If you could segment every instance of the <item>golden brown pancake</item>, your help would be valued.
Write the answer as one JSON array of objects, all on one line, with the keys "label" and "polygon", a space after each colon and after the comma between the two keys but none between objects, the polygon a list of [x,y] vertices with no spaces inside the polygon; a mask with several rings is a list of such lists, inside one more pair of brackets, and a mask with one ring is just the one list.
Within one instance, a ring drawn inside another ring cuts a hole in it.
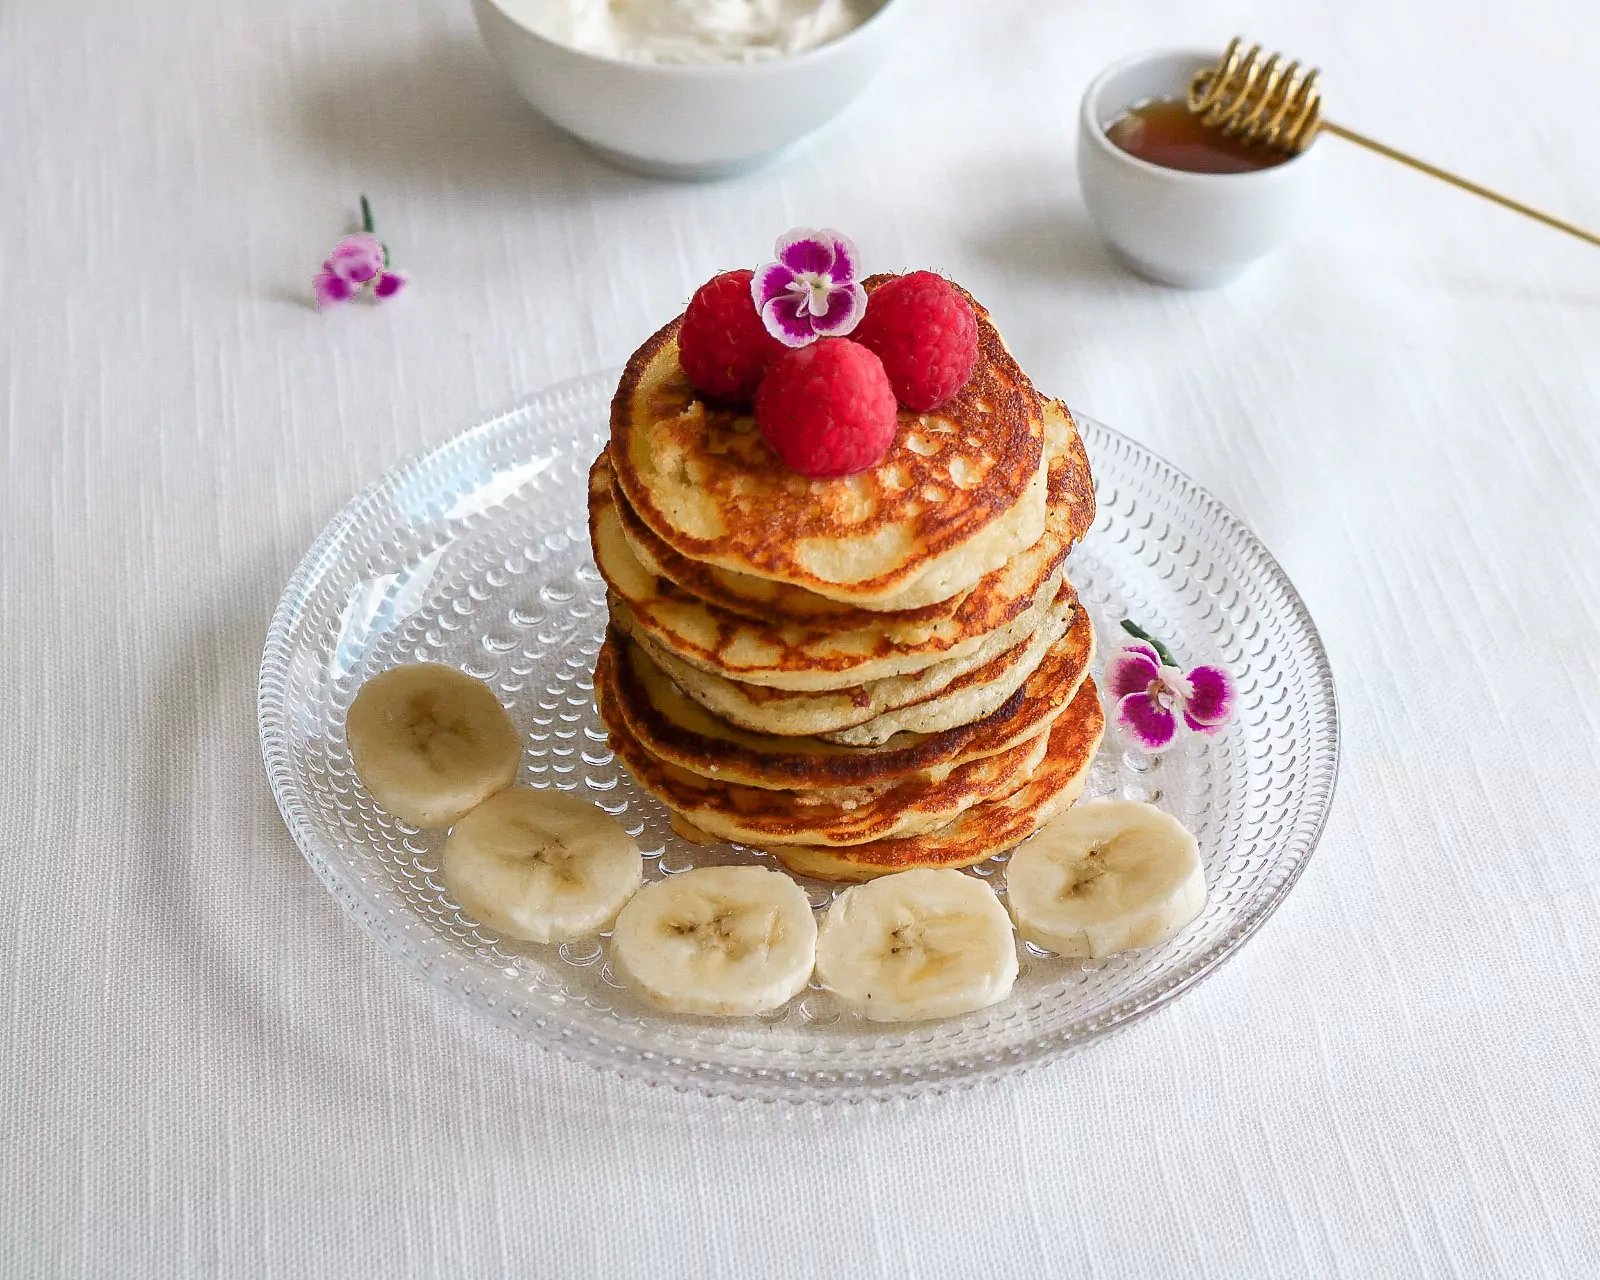
[{"label": "golden brown pancake", "polygon": [[[1080,795],[1105,719],[1088,675],[1094,633],[1063,573],[1066,555],[1094,521],[1095,497],[1081,438],[1064,406],[1041,398],[1008,352],[987,312],[975,302],[980,354],[969,384],[933,413],[901,412],[888,454],[858,476],[814,480],[791,471],[770,450],[748,411],[705,399],[687,383],[675,344],[681,318],[660,330],[631,358],[612,403],[610,440],[589,474],[590,540],[607,588],[612,627],[596,663],[594,694],[614,750],[642,789],[663,804],[684,838],[767,847],[800,873],[855,881],[914,866],[965,866],[1012,846]],[[869,293],[894,277],[867,280]]]},{"label": "golden brown pancake", "polygon": [[[838,848],[773,844],[768,848],[793,873],[824,880],[861,881],[918,867],[962,867],[979,863],[1020,843],[1080,797],[1104,731],[1104,716],[1095,684],[1090,678],[1084,682],[1068,711],[1054,723],[1045,759],[1019,789],[968,808],[949,825],[925,833]],[[693,841],[692,826],[679,832]]]},{"label": "golden brown pancake", "polygon": [[655,757],[706,778],[748,786],[776,789],[824,789],[875,784],[952,766],[1004,751],[1048,728],[1074,698],[1093,654],[1093,630],[1086,613],[1080,611],[1071,629],[1019,689],[990,715],[935,734],[900,733],[881,746],[865,748],[837,746],[813,737],[796,738],[748,733],[731,727],[685,696],[635,643],[613,629],[597,661],[595,682],[603,685],[634,738]]},{"label": "golden brown pancake", "polygon": [[740,683],[694,668],[653,642],[647,634],[633,626],[626,606],[612,612],[612,624],[625,631],[684,692],[729,724],[755,732],[789,736],[818,736],[841,745],[875,746],[909,726],[925,732],[949,727],[988,715],[1016,691],[1066,629],[1076,607],[1076,595],[1064,580],[1050,615],[1035,628],[1028,618],[989,637],[979,649],[964,657],[945,660],[919,671],[838,690],[815,692],[790,691]]},{"label": "golden brown pancake", "polygon": [[605,682],[596,682],[596,702],[614,750],[643,789],[703,831],[721,840],[753,845],[800,844],[833,846],[866,842],[925,831],[947,824],[965,809],[993,795],[1009,793],[1026,780],[1044,757],[1049,734],[1042,732],[1002,752],[904,781],[889,780],[876,785],[807,790],[773,790],[712,781],[651,755],[631,733]]},{"label": "golden brown pancake", "polygon": [[[765,623],[779,618],[815,629],[855,629],[864,625],[859,608],[798,587],[732,571],[684,557],[654,533],[612,485],[613,498],[624,536],[633,554],[648,572],[719,608]],[[1092,478],[1080,436],[1064,404],[1046,400],[1046,441],[1050,454],[1048,462],[1048,505],[1045,532],[1030,554],[1063,557],[1091,526],[1095,512]],[[929,624],[951,616],[966,602],[971,591],[982,591],[1005,571],[997,569],[970,589],[937,603],[884,615],[902,625]],[[609,479],[609,461],[603,453],[597,469],[604,463]],[[1052,436],[1066,443],[1051,447]]]},{"label": "golden brown pancake", "polygon": [[[619,488],[644,525],[683,557],[735,572],[803,588],[829,598],[871,609],[914,609],[949,598],[1036,541],[1044,525],[1044,402],[1007,349],[985,310],[974,302],[979,341],[978,362],[966,386],[932,414],[902,410],[894,442],[881,462],[856,476],[810,479],[787,468],[766,444],[748,411],[708,402],[690,385],[679,361],[676,339],[681,317],[660,330],[629,360],[612,403],[610,450]],[[876,276],[865,282],[869,293],[893,276]]]},{"label": "golden brown pancake", "polygon": [[1069,437],[1063,464],[1049,472],[1049,498],[1050,518],[1064,520],[1063,536],[1070,550],[1088,534],[1096,515],[1096,500],[1092,473],[1080,433],[1065,403],[1058,400],[1049,400],[1047,404],[1047,419],[1055,412],[1065,419],[1069,429]]},{"label": "golden brown pancake", "polygon": [[839,688],[907,673],[976,651],[988,635],[1007,627],[1030,628],[1054,601],[1068,547],[1048,528],[1038,541],[964,593],[958,606],[947,617],[903,622],[899,614],[856,610],[857,627],[848,630],[833,624],[818,628],[778,616],[761,621],[716,606],[647,571],[625,538],[605,454],[591,468],[589,494],[590,537],[596,563],[612,594],[614,613],[625,603],[630,631],[639,631],[692,666],[743,683],[812,691]]}]

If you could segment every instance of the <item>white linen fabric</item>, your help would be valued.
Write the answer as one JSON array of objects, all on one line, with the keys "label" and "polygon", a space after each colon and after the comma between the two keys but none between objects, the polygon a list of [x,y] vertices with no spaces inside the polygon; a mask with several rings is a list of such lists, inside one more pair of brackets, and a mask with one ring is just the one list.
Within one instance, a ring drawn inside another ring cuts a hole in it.
[{"label": "white linen fabric", "polygon": [[[5,421],[0,579],[0,1275],[19,1276],[477,1277],[1576,1276],[1600,1272],[1600,644],[1600,253],[1332,140],[1326,143],[1317,211],[1288,250],[1227,290],[1188,294],[1147,285],[1112,266],[1088,228],[1073,174],[1076,100],[1095,70],[1130,51],[1251,35],[1328,67],[1330,115],[1580,220],[1600,224],[1592,100],[1600,13],[1590,0],[1341,3],[924,0],[893,65],[847,115],[769,170],[713,186],[662,185],[609,170],[525,109],[478,45],[466,0],[286,0],[273,4],[14,0],[0,20]],[[1233,506],[1280,558],[1321,626],[1339,682],[1346,744],[1341,785],[1323,844],[1279,914],[1212,980],[1159,1014],[1065,1062],[957,1096],[894,1105],[800,1109],[684,1097],[575,1066],[473,1019],[378,951],[311,876],[277,816],[258,758],[253,689],[264,627],[290,570],[320,528],[357,487],[524,391],[620,361],[716,270],[754,262],[794,223],[846,229],[873,268],[939,268],[984,299],[1041,388],[1151,444]],[[365,190],[412,290],[395,304],[317,315],[308,281]]]}]

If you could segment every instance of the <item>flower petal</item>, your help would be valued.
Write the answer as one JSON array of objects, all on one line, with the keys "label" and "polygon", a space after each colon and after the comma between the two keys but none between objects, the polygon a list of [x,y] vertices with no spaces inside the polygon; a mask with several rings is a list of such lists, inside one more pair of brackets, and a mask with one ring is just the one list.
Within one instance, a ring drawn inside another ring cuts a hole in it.
[{"label": "flower petal", "polygon": [[1146,691],[1159,674],[1160,665],[1153,652],[1142,644],[1126,647],[1108,659],[1105,669],[1105,683],[1112,698],[1120,700],[1134,693]]},{"label": "flower petal", "polygon": [[1159,666],[1164,665],[1160,654],[1152,645],[1142,642],[1135,642],[1124,646],[1128,650],[1145,654],[1151,662]]},{"label": "flower petal", "polygon": [[798,312],[791,294],[771,299],[761,306],[761,317],[764,325],[769,333],[786,346],[798,348],[811,344],[817,337],[803,300]]},{"label": "flower petal", "polygon": [[316,304],[319,309],[347,301],[355,291],[356,286],[347,279],[331,270],[324,269],[313,279],[313,288]]},{"label": "flower petal", "polygon": [[363,232],[346,236],[336,244],[325,266],[326,270],[356,283],[363,283],[374,278],[384,268],[385,256],[382,244],[376,235]]},{"label": "flower petal", "polygon": [[775,244],[774,255],[778,262],[788,267],[795,273],[808,272],[825,275],[834,267],[836,233],[826,229],[794,228],[780,237]]},{"label": "flower petal", "polygon": [[781,262],[772,262],[760,267],[753,273],[751,285],[752,297],[758,311],[772,300],[785,296],[795,281],[795,272]]},{"label": "flower petal", "polygon": [[1231,717],[1236,696],[1234,683],[1226,670],[1215,666],[1204,665],[1192,668],[1188,674],[1189,692],[1184,701],[1184,715],[1192,724],[1219,727]]},{"label": "flower petal", "polygon": [[378,236],[371,232],[357,232],[342,237],[331,254],[335,257],[356,255],[369,256],[382,254],[382,243]]},{"label": "flower petal", "polygon": [[1186,710],[1183,715],[1184,722],[1190,730],[1208,736],[1213,736],[1221,732],[1226,726],[1226,721],[1210,724],[1203,724],[1194,719]]},{"label": "flower petal", "polygon": [[824,314],[812,316],[811,324],[816,334],[826,336],[844,336],[855,329],[865,314],[867,303],[867,296],[863,287],[858,284],[852,283],[846,287],[832,289],[828,292]]},{"label": "flower petal", "polygon": [[828,274],[835,284],[841,286],[854,284],[859,276],[859,254],[852,240],[838,232],[831,229],[825,229],[823,233],[831,237],[834,259]]},{"label": "flower petal", "polygon": [[385,299],[393,296],[402,290],[408,281],[408,274],[404,271],[385,271],[380,275],[374,288],[375,296],[380,299]]},{"label": "flower petal", "polygon": [[1176,733],[1176,717],[1172,711],[1163,707],[1142,691],[1126,695],[1118,702],[1116,712],[1118,721],[1140,747],[1149,752],[1159,751],[1170,745]]}]

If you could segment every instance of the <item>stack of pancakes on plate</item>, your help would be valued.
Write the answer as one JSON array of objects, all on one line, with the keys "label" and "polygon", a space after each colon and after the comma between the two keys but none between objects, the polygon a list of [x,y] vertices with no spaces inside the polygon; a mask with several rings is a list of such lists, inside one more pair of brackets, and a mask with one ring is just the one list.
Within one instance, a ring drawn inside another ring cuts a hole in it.
[{"label": "stack of pancakes on plate", "polygon": [[770,851],[795,873],[856,881],[917,866],[968,866],[1013,846],[1079,797],[1105,722],[1089,669],[1094,633],[1064,573],[1066,556],[1094,519],[1093,484],[1077,430],[1064,406],[1039,396],[977,304],[979,359],[967,386],[930,414],[902,410],[894,443],[876,467],[841,479],[810,479],[787,469],[767,445],[748,410],[711,403],[692,388],[680,367],[674,320],[631,358],[613,400],[610,442],[589,473],[590,531],[596,562],[609,588],[611,627],[595,669],[596,698],[613,747],[641,786],[671,809],[674,827],[689,840],[734,842]]}]

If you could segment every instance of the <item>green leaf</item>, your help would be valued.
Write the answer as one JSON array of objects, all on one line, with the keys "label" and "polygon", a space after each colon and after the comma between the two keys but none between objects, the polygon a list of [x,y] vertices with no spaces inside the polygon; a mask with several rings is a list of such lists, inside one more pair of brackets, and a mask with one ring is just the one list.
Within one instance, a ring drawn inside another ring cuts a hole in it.
[{"label": "green leaf", "polygon": [[360,203],[362,214],[362,230],[367,233],[372,233],[374,229],[374,222],[369,201],[364,193],[360,197]]},{"label": "green leaf", "polygon": [[1180,667],[1171,653],[1161,641],[1130,620],[1124,618],[1120,624],[1123,629],[1132,636],[1147,643],[1153,648],[1164,665],[1175,667]]}]

